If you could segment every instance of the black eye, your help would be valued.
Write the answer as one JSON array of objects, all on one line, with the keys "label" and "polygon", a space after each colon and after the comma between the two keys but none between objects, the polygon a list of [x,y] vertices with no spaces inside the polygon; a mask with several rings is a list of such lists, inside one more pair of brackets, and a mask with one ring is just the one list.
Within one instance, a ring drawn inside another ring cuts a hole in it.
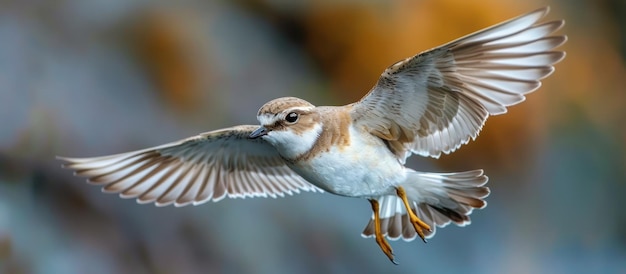
[{"label": "black eye", "polygon": [[294,112],[290,112],[285,118],[286,121],[290,123],[295,123],[298,119],[299,115],[298,114]]}]

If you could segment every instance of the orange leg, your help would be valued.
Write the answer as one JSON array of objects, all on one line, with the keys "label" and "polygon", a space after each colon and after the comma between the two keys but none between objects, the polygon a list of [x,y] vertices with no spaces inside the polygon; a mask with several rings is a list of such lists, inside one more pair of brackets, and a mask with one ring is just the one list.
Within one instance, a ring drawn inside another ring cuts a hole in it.
[{"label": "orange leg", "polygon": [[420,237],[424,242],[426,242],[425,235],[423,231],[424,229],[428,231],[432,231],[429,225],[425,223],[420,219],[419,218],[411,208],[411,207],[407,198],[405,190],[401,187],[397,187],[396,190],[397,194],[402,200],[405,206],[411,222],[414,228]]},{"label": "orange leg", "polygon": [[383,235],[381,231],[379,211],[379,205],[378,200],[370,199],[371,206],[374,213],[375,236],[375,239],[380,248],[391,261],[393,263],[397,265],[396,261],[394,259],[393,251],[390,245]]}]

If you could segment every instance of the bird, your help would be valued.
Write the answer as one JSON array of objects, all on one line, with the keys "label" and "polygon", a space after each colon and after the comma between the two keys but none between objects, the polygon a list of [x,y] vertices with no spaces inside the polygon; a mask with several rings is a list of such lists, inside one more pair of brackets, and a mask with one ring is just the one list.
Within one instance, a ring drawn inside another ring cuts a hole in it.
[{"label": "bird", "polygon": [[316,106],[298,97],[284,97],[272,100],[261,106],[256,117],[260,125],[241,125],[207,132],[185,139],[154,147],[107,156],[84,158],[56,157],[64,162],[63,167],[74,170],[75,175],[88,178],[89,183],[101,186],[103,192],[118,193],[121,198],[134,198],[140,204],[153,203],[157,206],[173,206],[197,205],[226,198],[265,197],[275,198],[307,191],[322,192],[368,200],[373,213],[362,233],[362,237],[373,237],[381,250],[393,264],[397,263],[389,240],[413,240],[418,237],[425,242],[434,235],[437,227],[443,227],[451,223],[461,226],[470,224],[470,215],[474,209],[484,209],[490,190],[486,185],[488,178],[482,169],[442,173],[418,171],[406,166],[406,159],[413,155],[436,158],[453,152],[477,137],[489,116],[504,114],[509,107],[524,101],[527,94],[538,89],[542,80],[553,73],[555,64],[565,58],[565,52],[554,49],[568,41],[566,35],[553,34],[564,26],[564,20],[542,21],[549,12],[549,7],[544,7],[505,21],[397,62],[385,69],[374,86],[360,101],[341,106]]}]

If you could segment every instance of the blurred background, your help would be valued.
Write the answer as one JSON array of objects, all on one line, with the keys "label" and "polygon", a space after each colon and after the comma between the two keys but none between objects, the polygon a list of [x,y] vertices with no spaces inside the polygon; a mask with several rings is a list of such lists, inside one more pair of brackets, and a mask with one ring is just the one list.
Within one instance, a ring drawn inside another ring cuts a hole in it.
[{"label": "blurred background", "polygon": [[[0,1],[0,273],[479,273],[626,273],[626,67],[626,4],[623,0],[529,1],[496,0],[316,1],[265,0],[207,1],[191,0],[177,5],[167,1],[84,0],[16,1]],[[561,48],[568,54],[542,88],[502,116],[491,117],[477,140],[438,160],[415,157],[407,165],[421,171],[456,171],[484,168],[490,179],[491,194],[488,208],[474,212],[472,226],[441,228],[430,242],[391,242],[400,266],[391,265],[372,239],[364,239],[359,235],[372,214],[367,200],[308,193],[281,199],[225,200],[196,207],[158,208],[106,194],[61,168],[54,155],[84,157],[111,154],[158,145],[207,131],[237,124],[256,124],[255,113],[264,102],[284,95],[298,96],[318,105],[351,103],[361,97],[373,86],[381,72],[394,62],[492,24],[546,5],[553,7],[548,19],[565,19],[569,42]]]}]

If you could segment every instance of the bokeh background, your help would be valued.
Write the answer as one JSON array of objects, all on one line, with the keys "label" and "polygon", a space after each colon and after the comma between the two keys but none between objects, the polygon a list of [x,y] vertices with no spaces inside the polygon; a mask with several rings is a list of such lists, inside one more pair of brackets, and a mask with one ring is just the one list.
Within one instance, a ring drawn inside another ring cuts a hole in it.
[{"label": "bokeh background", "polygon": [[[424,0],[404,1],[294,1],[284,0],[188,1],[175,4],[167,1],[83,0],[15,1],[0,1],[0,273],[518,273],[626,273],[626,3],[622,0],[499,1]],[[371,215],[368,201],[308,193],[281,199],[225,200],[196,207],[160,208],[105,194],[59,167],[54,155],[85,157],[116,153],[162,144],[206,131],[237,124],[256,124],[255,112],[267,100],[288,95],[302,97],[318,105],[352,103],[369,90],[385,67],[396,61],[487,26],[545,5],[553,7],[548,19],[566,19],[567,57],[540,89],[505,115],[490,118],[477,140],[438,160],[413,157],[408,165],[418,170],[451,171],[485,168],[492,191],[487,208],[473,213],[472,225],[462,228],[447,226],[428,242],[392,242],[400,266],[391,265],[372,239],[362,239],[360,233]]]}]

